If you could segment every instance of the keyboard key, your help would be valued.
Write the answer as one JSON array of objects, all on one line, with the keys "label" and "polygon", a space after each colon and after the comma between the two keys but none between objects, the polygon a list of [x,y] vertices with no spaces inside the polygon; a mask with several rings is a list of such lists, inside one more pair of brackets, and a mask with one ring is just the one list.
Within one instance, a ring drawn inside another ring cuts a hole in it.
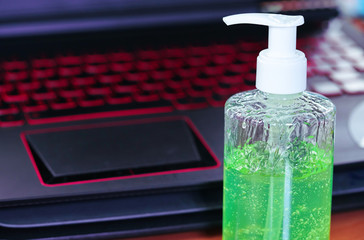
[{"label": "keyboard key", "polygon": [[358,72],[352,70],[348,71],[334,71],[328,76],[334,81],[342,84],[347,82],[356,80],[361,78],[361,76]]},{"label": "keyboard key", "polygon": [[122,79],[120,74],[116,74],[113,73],[109,74],[103,74],[97,77],[98,81],[103,84],[111,84],[120,82]]},{"label": "keyboard key", "polygon": [[10,72],[8,71],[4,73],[4,77],[5,81],[11,82],[20,81],[24,80],[28,78],[28,72],[24,70],[20,70],[22,71]]},{"label": "keyboard key", "polygon": [[141,50],[137,52],[137,56],[142,60],[156,60],[160,58],[160,55],[158,51],[152,50]]},{"label": "keyboard key", "polygon": [[157,61],[139,61],[137,62],[136,63],[136,69],[139,71],[150,71],[157,70],[159,67],[159,62]]},{"label": "keyboard key", "polygon": [[163,51],[163,53],[164,57],[168,59],[168,58],[175,59],[180,58],[184,58],[186,55],[185,49],[181,48],[168,48]]},{"label": "keyboard key", "polygon": [[251,53],[245,52],[243,53],[239,53],[236,55],[236,59],[242,62],[253,62],[255,63],[257,59],[258,55],[258,53]]},{"label": "keyboard key", "polygon": [[111,95],[106,97],[106,101],[107,103],[112,105],[123,104],[128,104],[132,102],[132,98],[130,94],[121,94],[115,93]]},{"label": "keyboard key", "polygon": [[65,88],[69,86],[69,83],[67,79],[65,78],[56,78],[54,79],[49,79],[44,82],[45,87],[50,89],[54,89]]},{"label": "keyboard key", "polygon": [[315,82],[311,84],[311,86],[312,90],[316,92],[326,96],[329,97],[342,95],[342,91],[340,87],[336,84],[330,81],[326,81],[324,82]]},{"label": "keyboard key", "polygon": [[59,95],[64,98],[74,98],[83,97],[85,94],[83,90],[84,89],[71,88],[67,88],[69,89],[62,89],[59,91]]},{"label": "keyboard key", "polygon": [[193,57],[190,57],[186,59],[186,62],[188,66],[195,67],[200,67],[208,65],[208,62],[209,64],[211,58],[208,56],[197,56]]},{"label": "keyboard key", "polygon": [[48,106],[42,101],[28,101],[28,102],[21,106],[22,111],[25,113],[39,112],[48,110]]},{"label": "keyboard key", "polygon": [[173,72],[169,70],[155,70],[157,71],[153,71],[149,73],[151,78],[154,80],[159,81],[166,81],[170,80],[173,76]]},{"label": "keyboard key", "polygon": [[50,103],[50,105],[51,109],[56,110],[72,109],[77,107],[77,104],[71,99],[58,99]]},{"label": "keyboard key", "polygon": [[33,81],[31,82],[21,82],[16,85],[19,90],[23,92],[28,91],[34,91],[40,88],[41,86],[41,82],[37,81]]},{"label": "keyboard key", "polygon": [[2,68],[6,71],[23,70],[24,70],[28,68],[28,64],[24,61],[6,61],[2,63]]},{"label": "keyboard key", "polygon": [[134,98],[136,102],[154,102],[159,100],[160,98],[157,92],[151,91],[138,91],[133,94],[133,98]]},{"label": "keyboard key", "polygon": [[103,98],[93,96],[87,96],[87,97],[79,99],[78,102],[79,106],[84,107],[92,107],[101,106],[105,104],[105,102]]},{"label": "keyboard key", "polygon": [[208,97],[212,95],[212,90],[208,88],[204,87],[202,87],[192,86],[192,87],[186,90],[187,94],[190,96],[194,98],[201,97]]},{"label": "keyboard key", "polygon": [[111,94],[112,91],[111,90],[109,86],[92,86],[86,89],[86,93],[89,95],[94,95],[92,96],[99,95],[107,95]]},{"label": "keyboard key", "polygon": [[223,66],[206,66],[206,67],[202,69],[202,72],[208,76],[219,76],[224,74],[225,72],[225,67]]},{"label": "keyboard key", "polygon": [[82,58],[79,56],[61,56],[56,59],[59,65],[67,67],[79,66],[80,65],[83,63]]},{"label": "keyboard key", "polygon": [[92,74],[101,74],[105,73],[109,71],[109,66],[106,64],[89,64],[85,65],[84,69],[85,73]]},{"label": "keyboard key", "polygon": [[57,96],[55,92],[51,90],[45,88],[41,88],[35,91],[35,92],[31,94],[31,98],[36,101],[48,100],[52,100],[57,98]]},{"label": "keyboard key", "polygon": [[235,47],[231,46],[233,45],[227,44],[216,44],[212,46],[211,45],[211,50],[213,54],[234,54],[236,51]]},{"label": "keyboard key", "polygon": [[117,93],[132,93],[138,90],[137,82],[133,82],[123,81],[122,82],[114,86],[113,85],[113,90]]},{"label": "keyboard key", "polygon": [[184,79],[193,78],[197,77],[200,72],[200,69],[198,68],[181,68],[183,69],[178,69],[176,72],[177,75]]},{"label": "keyboard key", "polygon": [[343,91],[348,94],[364,94],[364,80],[357,80],[355,81],[345,82],[342,86]]},{"label": "keyboard key", "polygon": [[32,67],[35,68],[43,69],[48,68],[54,68],[56,65],[56,61],[53,59],[33,59],[31,62]]},{"label": "keyboard key", "polygon": [[14,89],[14,85],[9,83],[4,83],[0,82],[0,92],[1,94],[12,91]]},{"label": "keyboard key", "polygon": [[235,55],[231,54],[220,54],[212,56],[211,61],[213,63],[217,65],[228,65],[233,63],[235,59]]},{"label": "keyboard key", "polygon": [[164,87],[165,87],[163,82],[153,82],[149,83],[147,82],[143,82],[140,86],[141,90],[146,91],[160,91],[164,89]]},{"label": "keyboard key", "polygon": [[132,62],[121,62],[123,63],[117,62],[112,62],[110,66],[110,70],[117,73],[121,73],[128,72],[134,69],[134,63]]},{"label": "keyboard key", "polygon": [[18,114],[19,112],[19,108],[14,104],[1,103],[0,108],[0,116],[7,115],[11,115]]},{"label": "keyboard key", "polygon": [[183,67],[185,63],[186,62],[182,59],[163,59],[161,62],[162,67],[166,69],[179,69]]},{"label": "keyboard key", "polygon": [[364,72],[364,58],[363,61],[355,63],[354,65],[355,69],[356,69],[361,72]]},{"label": "keyboard key", "polygon": [[101,54],[91,54],[84,56],[84,62],[87,64],[99,64],[106,63],[107,61],[107,57],[105,55]]},{"label": "keyboard key", "polygon": [[20,113],[18,114],[12,114],[0,116],[0,127],[14,127],[24,125],[25,122],[21,114]]},{"label": "keyboard key", "polygon": [[56,73],[56,70],[53,68],[48,68],[44,69],[33,69],[31,72],[31,77],[34,79],[42,79],[54,77]]},{"label": "keyboard key", "polygon": [[24,92],[12,91],[13,92],[8,92],[3,95],[3,100],[8,103],[17,103],[26,102],[28,99],[28,95],[25,93]]},{"label": "keyboard key", "polygon": [[93,76],[76,76],[71,79],[71,84],[76,87],[80,87],[91,86],[97,82]]},{"label": "keyboard key", "polygon": [[207,100],[203,97],[192,98],[190,97],[183,97],[185,98],[180,98],[172,101],[172,102],[174,106],[177,110],[191,110],[200,109],[204,108],[208,106]]},{"label": "keyboard key", "polygon": [[182,89],[166,87],[168,88],[164,89],[164,92],[161,93],[161,98],[167,100],[171,101],[174,100],[182,98],[186,96],[186,94]]},{"label": "keyboard key", "polygon": [[80,66],[69,66],[65,67],[60,67],[58,70],[58,74],[62,77],[70,77],[78,75],[82,73],[82,67]]},{"label": "keyboard key", "polygon": [[203,47],[205,46],[191,46],[186,49],[188,55],[193,56],[198,56],[202,57],[203,56],[207,56],[211,55],[211,48],[209,46]]},{"label": "keyboard key", "polygon": [[117,53],[113,53],[109,55],[109,60],[113,62],[130,62],[134,60],[134,55],[132,53],[126,52],[115,52]]},{"label": "keyboard key", "polygon": [[70,121],[85,120],[101,118],[124,116],[138,115],[143,114],[152,114],[169,112],[173,110],[172,104],[168,101],[161,100],[153,102],[146,102],[140,103],[134,102],[129,104],[115,105],[106,105],[97,107],[93,107],[83,108],[81,107],[69,109],[51,110],[43,112],[35,113],[29,113],[27,116],[27,121],[31,124],[39,124],[59,122]]},{"label": "keyboard key", "polygon": [[230,96],[231,95],[225,95],[225,96],[217,94],[212,94],[212,96],[208,98],[208,102],[211,106],[216,107],[223,107],[225,105],[226,101]]},{"label": "keyboard key", "polygon": [[128,72],[123,75],[125,79],[125,80],[133,82],[139,82],[146,81],[148,79],[148,75],[146,73],[142,72]]}]

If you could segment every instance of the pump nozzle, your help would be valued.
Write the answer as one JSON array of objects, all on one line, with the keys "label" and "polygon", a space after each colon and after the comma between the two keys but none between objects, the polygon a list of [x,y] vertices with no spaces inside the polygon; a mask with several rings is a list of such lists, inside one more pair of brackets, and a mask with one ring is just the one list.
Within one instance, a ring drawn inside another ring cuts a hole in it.
[{"label": "pump nozzle", "polygon": [[264,25],[269,27],[268,47],[269,51],[269,55],[274,56],[292,56],[296,49],[296,32],[297,26],[304,24],[304,18],[301,16],[292,16],[276,14],[250,13],[246,14],[239,14],[228,16],[223,18],[223,20],[227,25],[242,24],[251,24]]},{"label": "pump nozzle", "polygon": [[258,58],[257,65],[257,78],[256,85],[258,89],[271,93],[284,94],[298,93],[304,91],[306,87],[306,82],[307,60],[302,52],[296,50],[296,40],[297,26],[304,24],[304,18],[301,16],[292,16],[277,14],[251,13],[239,14],[224,17],[223,20],[227,25],[242,24],[251,24],[264,25],[269,27],[268,45],[268,49],[261,51]]}]

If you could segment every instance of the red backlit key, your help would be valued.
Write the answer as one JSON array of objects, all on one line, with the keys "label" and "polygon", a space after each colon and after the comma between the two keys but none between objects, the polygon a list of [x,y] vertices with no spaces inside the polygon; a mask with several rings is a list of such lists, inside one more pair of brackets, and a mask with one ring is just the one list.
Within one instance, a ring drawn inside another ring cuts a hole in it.
[{"label": "red backlit key", "polygon": [[101,74],[105,73],[109,71],[109,66],[106,64],[87,64],[84,69],[85,72],[91,74]]},{"label": "red backlit key", "polygon": [[179,48],[167,48],[169,49],[165,49],[163,53],[165,58],[181,58],[185,57],[186,54],[185,49]]},{"label": "red backlit key", "polygon": [[70,66],[68,67],[60,67],[58,70],[58,74],[62,77],[67,77],[74,76],[78,75],[82,73],[82,68],[79,66]]},{"label": "red backlit key", "polygon": [[31,101],[25,104],[21,107],[23,112],[27,113],[38,112],[42,112],[48,110],[48,106],[41,101]]},{"label": "red backlit key", "polygon": [[19,108],[14,104],[10,104],[2,103],[0,106],[0,115],[11,115],[19,113]]},{"label": "red backlit key", "polygon": [[111,90],[110,87],[106,86],[102,87],[91,87],[86,90],[87,94],[92,95],[107,95],[111,94]]},{"label": "red backlit key", "polygon": [[116,52],[118,53],[113,53],[109,55],[109,57],[110,61],[115,62],[130,62],[134,60],[134,58],[133,54],[126,52]]},{"label": "red backlit key", "polygon": [[139,61],[137,62],[136,63],[136,69],[139,71],[150,71],[158,69],[159,65],[159,62],[157,61]]},{"label": "red backlit key", "polygon": [[106,101],[107,103],[112,105],[123,104],[127,104],[132,102],[132,97],[128,94],[119,94],[115,93],[115,94],[106,97]]},{"label": "red backlit key", "polygon": [[88,97],[86,98],[82,98],[78,100],[78,102],[79,106],[84,107],[93,107],[100,106],[104,105],[104,99],[96,97]]},{"label": "red backlit key", "polygon": [[9,83],[5,83],[5,84],[0,82],[0,91],[1,95],[3,93],[12,91],[14,88],[14,86],[13,85]]},{"label": "red backlit key", "polygon": [[52,77],[56,74],[56,70],[53,68],[47,68],[45,69],[33,69],[31,72],[31,74],[32,78],[39,79],[50,78]]},{"label": "red backlit key", "polygon": [[166,69],[179,69],[183,67],[185,63],[186,62],[182,59],[164,59],[161,61],[161,65]]},{"label": "red backlit key", "polygon": [[150,102],[157,101],[161,98],[159,96],[156,92],[142,91],[137,91],[133,96],[136,101],[139,102]]},{"label": "red backlit key", "polygon": [[86,55],[84,58],[85,63],[88,64],[97,64],[106,63],[107,61],[107,59],[105,55],[99,54],[89,54],[91,55]]},{"label": "red backlit key", "polygon": [[122,79],[121,75],[119,74],[104,74],[99,76],[98,77],[98,81],[103,84],[111,84],[120,82]]},{"label": "red backlit key", "polygon": [[24,124],[25,122],[21,114],[12,114],[10,115],[6,115],[0,116],[0,127],[11,127],[20,126]]},{"label": "red backlit key", "polygon": [[125,62],[119,63],[121,62],[112,62],[110,66],[110,70],[114,72],[121,73],[131,71],[134,67],[134,63],[132,62]]},{"label": "red backlit key", "polygon": [[3,100],[8,103],[17,103],[26,102],[28,99],[28,95],[26,93],[22,92],[8,92],[3,95]]},{"label": "red backlit key", "polygon": [[5,81],[11,82],[14,81],[21,81],[26,79],[27,77],[28,79],[28,72],[24,70],[20,70],[22,71],[6,72],[4,73],[4,77]]},{"label": "red backlit key", "polygon": [[54,110],[60,110],[76,108],[77,106],[77,104],[73,101],[69,99],[65,100],[66,99],[57,99],[57,100],[51,103],[50,102],[50,107]]},{"label": "red backlit key", "polygon": [[57,62],[62,66],[76,66],[81,65],[83,61],[82,61],[81,57],[77,56],[61,56],[57,58]]},{"label": "red backlit key", "polygon": [[159,59],[160,56],[158,51],[150,50],[140,50],[137,54],[138,57],[143,60],[155,60]]},{"label": "red backlit key", "polygon": [[161,94],[161,96],[163,99],[171,101],[174,100],[182,98],[186,96],[186,94],[183,90],[179,89],[171,88],[166,88]]},{"label": "red backlit key", "polygon": [[57,96],[54,91],[51,91],[47,89],[43,88],[42,88],[38,90],[31,95],[31,98],[37,101],[48,100],[52,100],[57,98]]},{"label": "red backlit key", "polygon": [[41,83],[38,81],[34,81],[30,82],[21,82],[17,84],[17,88],[22,91],[33,91],[39,89],[41,87]]},{"label": "red backlit key", "polygon": [[35,68],[39,68],[43,69],[46,68],[52,68],[56,66],[56,63],[54,59],[33,59],[31,63],[32,63],[32,67]]},{"label": "red backlit key", "polygon": [[76,76],[71,79],[71,84],[76,87],[86,86],[90,86],[94,84],[96,83],[94,82],[96,82],[94,77],[92,76],[84,77],[80,77]]},{"label": "red backlit key", "polygon": [[150,73],[150,77],[153,79],[157,81],[161,81],[170,80],[173,76],[173,72],[169,70],[156,70],[158,71],[153,71]]},{"label": "red backlit key", "polygon": [[85,94],[83,90],[81,89],[74,88],[76,89],[69,88],[71,89],[62,89],[59,91],[59,95],[64,98],[74,98],[83,97]]},{"label": "red backlit key", "polygon": [[2,64],[2,68],[6,71],[23,70],[27,69],[27,65],[28,66],[26,62],[24,61],[6,61],[8,62],[3,62]]},{"label": "red backlit key", "polygon": [[50,79],[45,81],[44,83],[46,87],[52,89],[65,88],[70,85],[69,84],[68,80],[66,78],[62,78],[58,79],[59,78],[55,79]]},{"label": "red backlit key", "polygon": [[146,73],[142,72],[129,72],[124,74],[124,77],[127,81],[138,82],[146,81],[148,79],[148,75]]}]

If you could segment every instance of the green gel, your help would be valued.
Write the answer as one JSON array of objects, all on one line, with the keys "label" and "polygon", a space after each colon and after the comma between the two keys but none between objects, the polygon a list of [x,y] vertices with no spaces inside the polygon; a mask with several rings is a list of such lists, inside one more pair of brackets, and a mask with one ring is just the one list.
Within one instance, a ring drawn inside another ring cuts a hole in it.
[{"label": "green gel", "polygon": [[333,155],[331,151],[328,152],[310,143],[294,141],[285,151],[274,150],[263,142],[256,142],[250,145],[248,140],[244,147],[233,147],[225,146],[223,225],[223,240],[235,239],[244,240],[276,240],[281,239],[308,240],[312,239],[319,240],[329,240],[332,185],[332,167]]}]

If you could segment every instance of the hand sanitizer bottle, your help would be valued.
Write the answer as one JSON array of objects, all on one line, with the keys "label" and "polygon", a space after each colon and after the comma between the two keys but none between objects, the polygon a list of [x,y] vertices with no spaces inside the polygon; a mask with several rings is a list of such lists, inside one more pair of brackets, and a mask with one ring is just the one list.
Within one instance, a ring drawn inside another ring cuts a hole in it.
[{"label": "hand sanitizer bottle", "polygon": [[334,132],[336,111],[332,102],[324,96],[306,91],[306,78],[307,61],[304,54],[296,49],[296,28],[304,23],[303,16],[289,16],[273,14],[239,14],[222,18],[227,25],[247,23],[269,26],[268,48],[260,52],[257,62],[256,90],[239,93],[228,99],[225,106],[224,186],[223,213],[223,240],[250,240],[288,240],[329,239],[332,187]]}]

